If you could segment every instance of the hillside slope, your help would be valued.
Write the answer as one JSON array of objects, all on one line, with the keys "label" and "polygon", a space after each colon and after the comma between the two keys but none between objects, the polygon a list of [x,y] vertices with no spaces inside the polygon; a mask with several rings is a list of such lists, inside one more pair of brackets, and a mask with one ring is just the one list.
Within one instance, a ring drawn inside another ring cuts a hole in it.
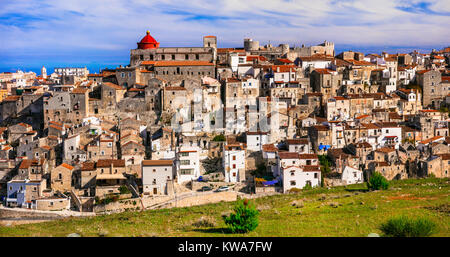
[{"label": "hillside slope", "polygon": [[[367,192],[365,184],[334,188],[330,189],[322,188],[309,190],[297,194],[279,195],[250,200],[261,212],[259,219],[260,224],[255,231],[244,235],[238,233],[237,236],[361,236],[365,237],[372,232],[381,234],[379,228],[380,224],[392,217],[405,214],[412,217],[425,216],[437,223],[439,230],[434,236],[450,236],[449,196],[450,188],[450,179],[413,179],[390,182],[390,190]],[[71,233],[77,233],[83,236],[236,236],[227,232],[221,216],[231,211],[234,205],[232,202],[192,207],[155,210],[140,212],[129,212],[89,218],[69,218],[62,220],[41,223],[21,225],[10,227],[0,227],[0,236],[65,236]],[[293,201],[302,202],[303,207],[293,206]]]}]

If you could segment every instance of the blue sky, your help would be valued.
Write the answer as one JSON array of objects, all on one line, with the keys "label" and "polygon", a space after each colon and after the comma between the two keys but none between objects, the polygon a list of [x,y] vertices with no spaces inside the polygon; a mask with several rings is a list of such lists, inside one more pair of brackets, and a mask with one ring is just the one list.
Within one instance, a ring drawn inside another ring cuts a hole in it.
[{"label": "blue sky", "polygon": [[433,48],[438,49],[450,45],[450,0],[419,1],[365,0],[358,1],[348,0],[325,0],[303,1],[298,0],[250,1],[229,0],[225,1],[190,0],[190,2],[166,0],[159,1],[131,0],[40,0],[36,1],[22,0],[0,0],[0,71],[12,71],[19,69],[38,71],[43,64],[51,71],[56,66],[87,66],[91,72],[96,72],[103,67],[112,67],[129,64],[129,50],[136,47],[136,42],[143,38],[147,29],[160,42],[160,46],[201,46],[203,35],[217,35],[219,47],[243,47],[243,38],[250,37],[264,45],[269,42],[273,44],[288,43],[292,46],[319,44],[325,40],[335,42],[337,52],[350,49],[362,51],[366,53],[386,50],[390,52],[406,52],[416,49],[429,52]]}]

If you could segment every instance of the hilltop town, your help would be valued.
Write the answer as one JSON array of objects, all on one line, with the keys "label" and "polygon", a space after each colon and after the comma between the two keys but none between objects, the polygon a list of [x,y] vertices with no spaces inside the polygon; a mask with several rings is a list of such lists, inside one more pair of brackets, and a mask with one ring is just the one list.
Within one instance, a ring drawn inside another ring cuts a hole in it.
[{"label": "hilltop town", "polygon": [[3,206],[39,210],[70,210],[78,212],[88,212],[160,205],[184,195],[208,199],[228,191],[252,196],[295,192],[305,188],[341,186],[365,182],[374,172],[379,172],[389,180],[423,177],[449,178],[450,160],[449,110],[450,102],[450,47],[428,53],[365,53],[350,51],[335,53],[334,43],[326,41],[312,46],[291,47],[287,44],[261,46],[258,41],[246,38],[242,48],[218,48],[217,36],[203,36],[203,45],[192,47],[164,47],[148,32],[130,52],[130,61],[128,65],[93,73],[82,67],[57,67],[50,75],[44,66],[40,75],[30,72],[0,73],[0,194]]}]

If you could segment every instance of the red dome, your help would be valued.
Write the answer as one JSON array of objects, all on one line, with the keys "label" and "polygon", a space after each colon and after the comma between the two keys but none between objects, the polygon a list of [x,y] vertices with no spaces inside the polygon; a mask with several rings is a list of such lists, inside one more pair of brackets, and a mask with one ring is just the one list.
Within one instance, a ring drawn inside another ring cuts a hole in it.
[{"label": "red dome", "polygon": [[149,31],[147,31],[147,33],[145,37],[138,43],[138,49],[155,49],[159,47],[159,42],[158,42],[151,36]]}]

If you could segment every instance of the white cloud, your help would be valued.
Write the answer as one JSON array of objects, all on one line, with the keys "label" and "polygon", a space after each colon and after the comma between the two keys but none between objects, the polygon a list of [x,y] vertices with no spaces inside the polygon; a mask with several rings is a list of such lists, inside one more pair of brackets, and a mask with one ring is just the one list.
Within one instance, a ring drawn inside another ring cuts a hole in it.
[{"label": "white cloud", "polygon": [[[300,44],[313,44],[328,40],[339,44],[394,45],[415,46],[448,44],[450,15],[431,15],[403,11],[395,7],[406,4],[401,1],[396,2],[388,0],[338,1],[325,0],[305,1],[242,1],[234,0],[214,2],[205,0],[179,1],[166,0],[160,1],[150,1],[139,0],[125,1],[117,0],[99,1],[85,0],[73,1],[43,0],[38,2],[21,0],[13,1],[0,0],[3,6],[0,12],[0,33],[2,37],[0,47],[5,51],[70,51],[77,49],[121,51],[136,47],[136,43],[145,33],[148,28],[162,46],[189,45],[201,45],[201,36],[208,34],[218,35],[219,45],[234,46],[242,46],[243,38],[249,36],[261,42]],[[450,10],[449,1],[432,1],[428,8],[434,11],[446,12]]]}]

